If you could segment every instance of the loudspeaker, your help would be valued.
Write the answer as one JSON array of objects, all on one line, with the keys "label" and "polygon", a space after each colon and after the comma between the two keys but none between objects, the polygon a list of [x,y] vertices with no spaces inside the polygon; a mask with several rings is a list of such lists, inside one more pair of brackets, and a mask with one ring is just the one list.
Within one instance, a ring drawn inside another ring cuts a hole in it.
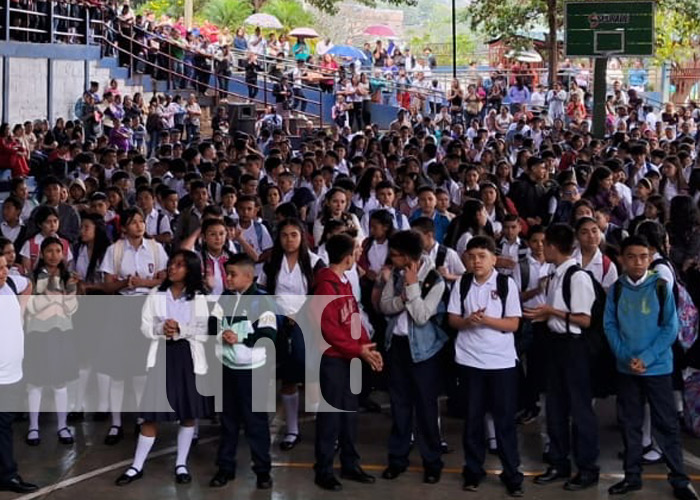
[{"label": "loudspeaker", "polygon": [[229,131],[232,136],[237,131],[244,132],[252,136],[255,136],[256,109],[254,104],[242,103],[231,103],[228,108],[230,121],[230,126]]}]

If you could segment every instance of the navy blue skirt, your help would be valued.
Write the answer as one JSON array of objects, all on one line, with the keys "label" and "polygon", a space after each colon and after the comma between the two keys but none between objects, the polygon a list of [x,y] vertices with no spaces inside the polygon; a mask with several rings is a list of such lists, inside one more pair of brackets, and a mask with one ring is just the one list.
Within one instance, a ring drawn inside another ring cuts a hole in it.
[{"label": "navy blue skirt", "polygon": [[[214,412],[214,398],[210,396],[202,396],[197,389],[197,376],[194,372],[194,368],[189,341],[185,340],[167,340],[164,345],[159,346],[156,365],[147,371],[147,378],[140,416],[147,422],[176,421],[210,417]],[[199,380],[203,381],[204,377]]]}]

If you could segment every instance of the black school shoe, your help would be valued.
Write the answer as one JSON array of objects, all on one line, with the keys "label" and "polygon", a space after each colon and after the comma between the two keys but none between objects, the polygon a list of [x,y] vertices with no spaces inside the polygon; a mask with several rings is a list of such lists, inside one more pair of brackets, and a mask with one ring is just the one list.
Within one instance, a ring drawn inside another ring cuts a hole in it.
[{"label": "black school shoe", "polygon": [[317,476],[314,481],[316,485],[323,489],[327,491],[332,491],[336,492],[342,490],[342,485],[332,474],[325,476]]},{"label": "black school shoe", "polygon": [[[289,451],[293,449],[301,440],[300,435],[298,434],[288,433],[284,435],[284,439],[280,442],[279,447],[282,451]],[[294,440],[286,440],[286,436],[294,436]]]},{"label": "black school shoe", "polygon": [[625,479],[611,486],[608,490],[608,494],[612,496],[617,495],[624,495],[628,493],[633,491],[637,491],[642,489],[642,484],[639,482],[632,482]]},{"label": "black school shoe", "polygon": [[5,481],[0,481],[0,491],[9,491],[20,494],[25,494],[33,492],[38,490],[40,488],[36,485],[25,481],[19,475],[15,475],[13,478]]},{"label": "black school shoe", "polygon": [[272,488],[273,482],[270,473],[262,473],[257,475],[256,484],[257,489],[262,490],[267,490]]},{"label": "black school shoe", "polygon": [[132,470],[137,473],[133,475],[129,475],[125,473],[121,475],[114,481],[117,486],[124,486],[142,478],[143,476],[143,470],[140,471],[133,467],[129,467],[126,471]]},{"label": "black school shoe", "polygon": [[564,484],[564,489],[568,491],[578,491],[586,489],[594,486],[598,484],[599,480],[599,474],[591,472],[582,473],[580,472]]},{"label": "black school shoe", "polygon": [[111,426],[110,431],[113,429],[117,429],[117,432],[114,434],[110,434],[108,433],[104,440],[104,444],[109,446],[113,446],[117,444],[122,441],[124,436],[123,427],[119,426]]},{"label": "black school shoe", "polygon": [[192,477],[188,469],[185,465],[178,465],[175,469],[175,479],[177,484],[188,484],[192,482]]},{"label": "black school shoe", "polygon": [[674,493],[674,497],[680,500],[698,500],[697,494],[692,486],[689,483],[687,486],[680,488],[674,488],[673,493]]},{"label": "black school shoe", "polygon": [[358,465],[352,469],[346,470],[341,470],[341,478],[344,479],[357,482],[364,484],[371,484],[375,483],[375,477],[367,473]]},{"label": "black school shoe", "polygon": [[211,487],[217,488],[225,486],[229,481],[233,481],[236,477],[235,473],[229,472],[219,469],[212,479],[210,480],[209,485]]}]

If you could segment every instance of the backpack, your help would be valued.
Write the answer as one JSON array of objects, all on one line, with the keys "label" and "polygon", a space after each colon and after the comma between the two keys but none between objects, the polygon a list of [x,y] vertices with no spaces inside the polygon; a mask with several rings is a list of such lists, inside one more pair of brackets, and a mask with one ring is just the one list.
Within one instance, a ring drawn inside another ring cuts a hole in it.
[{"label": "backpack", "polygon": [[[502,304],[501,318],[505,317],[505,314],[509,282],[508,284],[509,276],[497,272],[497,294]],[[460,295],[461,315],[464,317],[466,313],[464,303],[466,299],[473,282],[474,277],[473,273],[465,272],[462,276],[460,283]]]},{"label": "backpack", "polygon": [[518,265],[520,273],[521,281],[521,293],[526,292],[528,288],[530,279],[530,268],[529,263],[527,257],[523,257],[518,260]]},{"label": "backpack", "polygon": [[[584,272],[589,276],[593,284],[595,295],[595,299],[591,310],[589,327],[580,329],[590,357],[589,363],[591,387],[593,396],[597,398],[603,398],[615,393],[616,365],[616,360],[604,332],[604,317],[606,298],[606,293],[602,286],[593,276],[591,272],[584,269],[578,265],[573,265],[564,273],[562,288],[563,299],[568,310],[571,311],[571,278],[577,272]],[[569,332],[569,323],[567,320],[566,325],[567,334]]]},{"label": "backpack", "polygon": [[[125,239],[120,239],[114,243],[113,262],[114,276],[120,276],[121,269],[121,265],[123,261],[125,248]],[[160,258],[160,254],[158,246],[159,244],[154,239],[144,238],[144,242],[148,246],[151,253],[154,258],[154,276],[161,265]]]},{"label": "backpack", "polygon": [[[612,352],[610,348],[604,332],[603,321],[605,309],[606,293],[602,286],[594,277],[591,272],[584,269],[578,265],[573,265],[567,269],[564,275],[562,285],[562,293],[564,302],[568,310],[571,311],[571,280],[574,274],[578,272],[584,272],[589,276],[593,284],[595,294],[595,298],[590,315],[591,319],[589,327],[581,329],[588,348],[591,355],[594,359],[599,357],[608,355],[612,356]],[[570,333],[570,325],[567,320],[566,325],[567,333]],[[605,272],[605,260],[604,258],[604,274]]]},{"label": "backpack", "polygon": [[[33,237],[28,240],[31,266],[32,269],[36,267],[41,252],[40,249],[40,245],[36,241],[35,237]],[[62,245],[62,249],[64,257],[64,262],[66,258],[67,259],[70,246],[67,240],[61,237],[59,237]]]},{"label": "backpack", "polygon": [[[452,332],[448,324],[447,308],[447,304],[449,300],[448,286],[445,286],[445,290],[438,306],[436,314],[431,317],[430,321],[433,323],[434,327],[450,336]],[[444,281],[443,277],[435,269],[431,269],[424,279],[421,288],[421,298],[425,299],[434,286],[439,283]]]},{"label": "backpack", "polygon": [[698,310],[693,300],[684,284],[680,282],[671,263],[666,259],[662,257],[653,261],[650,266],[650,269],[655,269],[658,265],[663,264],[669,267],[674,274],[675,279],[674,281],[673,290],[679,322],[678,342],[686,352],[695,342],[698,336],[698,324],[700,317]]},{"label": "backpack", "polygon": [[435,264],[435,268],[439,268],[443,266],[444,266],[446,260],[447,252],[447,247],[441,244],[438,244],[438,250],[436,255]]}]

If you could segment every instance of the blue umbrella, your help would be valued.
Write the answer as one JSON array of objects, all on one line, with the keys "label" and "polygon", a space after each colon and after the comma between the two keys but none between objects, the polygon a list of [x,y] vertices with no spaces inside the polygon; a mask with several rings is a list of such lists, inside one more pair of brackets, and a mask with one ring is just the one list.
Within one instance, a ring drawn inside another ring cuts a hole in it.
[{"label": "blue umbrella", "polygon": [[367,57],[361,50],[351,46],[335,45],[325,53],[335,56],[344,57],[355,59],[367,60]]}]

